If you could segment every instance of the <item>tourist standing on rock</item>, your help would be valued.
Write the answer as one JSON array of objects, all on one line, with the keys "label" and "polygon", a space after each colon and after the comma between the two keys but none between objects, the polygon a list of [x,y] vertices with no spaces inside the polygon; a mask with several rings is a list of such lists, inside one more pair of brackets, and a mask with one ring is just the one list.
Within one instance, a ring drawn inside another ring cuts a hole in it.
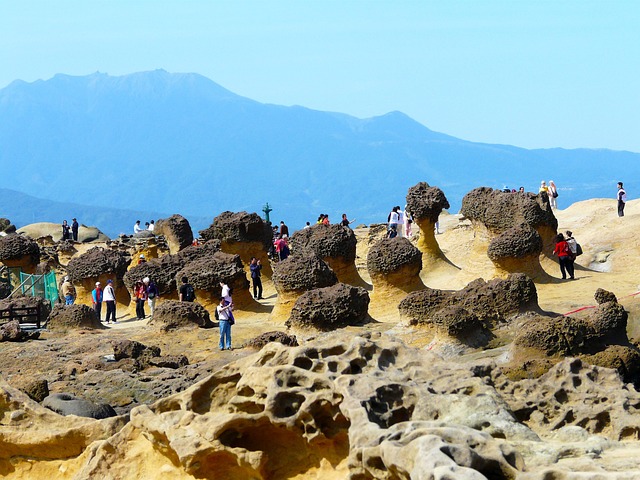
[{"label": "tourist standing on rock", "polygon": [[344,212],[342,215],[341,225],[350,228],[349,225],[354,222],[355,222],[355,218],[354,220],[350,220],[348,219],[346,214]]},{"label": "tourist standing on rock", "polygon": [[323,223],[324,218],[324,214],[320,214],[316,223],[317,224],[319,225]]},{"label": "tourist standing on rock", "polygon": [[[388,227],[389,237],[391,238],[395,237],[397,234],[397,226],[399,221],[399,217],[398,213],[399,207],[393,207],[392,211],[389,213],[388,218]],[[391,237],[391,230],[395,230],[395,234]]]},{"label": "tourist standing on rock", "polygon": [[105,321],[107,324],[110,323],[110,318],[116,324],[116,300],[115,291],[113,287],[113,280],[109,279],[105,288],[103,292],[103,302],[106,303],[106,317]]},{"label": "tourist standing on rock", "polygon": [[307,221],[305,227],[304,225],[303,229],[307,229],[311,227],[310,222]]},{"label": "tourist standing on rock", "polygon": [[150,223],[149,222],[145,222],[145,230],[147,230],[148,231],[150,227]]},{"label": "tourist standing on rock", "polygon": [[179,300],[186,302],[193,302],[195,299],[195,291],[193,285],[189,284],[186,275],[181,278],[182,284],[179,289]]},{"label": "tourist standing on rock", "polygon": [[288,226],[283,222],[285,221],[281,221],[280,224],[280,229],[279,233],[284,236],[284,235],[288,236],[289,235],[289,231]]},{"label": "tourist standing on rock", "polygon": [[549,202],[552,209],[557,209],[557,201],[558,193],[557,188],[553,180],[549,180],[548,192]]},{"label": "tourist standing on rock", "polygon": [[545,181],[541,181],[541,185],[539,190],[539,194],[540,193],[544,192],[548,194],[548,188]]},{"label": "tourist standing on rock", "polygon": [[220,280],[221,294],[222,297],[225,301],[225,305],[231,306],[232,308],[228,310],[229,318],[232,325],[235,321],[232,311],[233,305],[232,295],[233,291],[226,282]]},{"label": "tourist standing on rock", "polygon": [[136,281],[134,289],[134,295],[136,299],[136,311],[137,319],[140,320],[144,319],[146,317],[144,309],[144,306],[147,299],[146,287],[144,285],[142,281]]},{"label": "tourist standing on rock", "polygon": [[149,277],[145,277],[143,280],[143,284],[145,285],[150,311],[150,320],[152,320],[154,314],[156,301],[159,296],[159,291],[155,283],[151,281]]},{"label": "tourist standing on rock", "polygon": [[256,257],[252,257],[250,263],[250,268],[251,276],[253,284],[253,291],[254,299],[263,299],[262,295],[263,289],[261,279],[261,272],[262,266],[260,260],[256,259]]},{"label": "tourist standing on rock", "polygon": [[65,305],[73,305],[75,301],[76,295],[75,287],[73,285],[70,281],[69,277],[65,275],[62,287],[62,294],[65,300]]},{"label": "tourist standing on rock", "polygon": [[219,324],[220,334],[219,347],[221,351],[225,349],[232,350],[231,341],[231,326],[234,322],[232,319],[232,304],[227,303],[224,297],[221,297],[219,304],[216,308]]},{"label": "tourist standing on rock", "polygon": [[96,282],[94,290],[92,290],[92,300],[93,308],[96,314],[98,321],[100,321],[101,315],[101,309],[103,298],[103,291],[101,287],[101,282]]},{"label": "tourist standing on rock", "polygon": [[62,227],[62,240],[67,240],[71,238],[70,230],[70,226],[68,225],[67,220],[63,220]]},{"label": "tourist standing on rock", "polygon": [[525,189],[522,185],[520,188],[519,186],[519,191],[517,192],[523,194],[525,193]]},{"label": "tourist standing on rock", "polygon": [[154,220],[150,220],[150,223],[148,229],[149,231],[154,232],[155,229],[155,225]]},{"label": "tourist standing on rock", "polygon": [[142,229],[140,225],[141,221],[139,220],[138,219],[134,225],[133,230],[134,230],[134,234],[136,234],[142,231]]},{"label": "tourist standing on rock", "polygon": [[78,241],[78,237],[79,223],[78,223],[76,218],[73,218],[72,220],[72,224],[71,228],[73,239],[74,241]]},{"label": "tourist standing on rock", "polygon": [[568,272],[570,279],[574,279],[574,267],[572,251],[569,245],[561,233],[555,237],[555,246],[553,254],[558,256],[562,278],[563,279],[567,279],[566,275]]},{"label": "tourist standing on rock", "polygon": [[617,186],[618,188],[617,196],[618,204],[618,216],[623,218],[624,214],[624,210],[627,199],[626,192],[623,187],[623,182],[618,182]]},{"label": "tourist standing on rock", "polygon": [[146,263],[146,259],[144,254],[140,254],[139,257],[137,264],[139,265],[141,264]]}]

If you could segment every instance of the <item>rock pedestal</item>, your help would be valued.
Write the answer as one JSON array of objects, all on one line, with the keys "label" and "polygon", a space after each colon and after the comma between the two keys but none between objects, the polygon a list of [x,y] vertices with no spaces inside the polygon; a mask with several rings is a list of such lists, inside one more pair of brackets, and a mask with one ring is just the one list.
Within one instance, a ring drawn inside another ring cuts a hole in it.
[{"label": "rock pedestal", "polygon": [[35,274],[40,258],[40,249],[37,242],[26,236],[15,233],[11,233],[5,236],[0,236],[0,262],[11,270],[11,284],[16,286],[20,284],[20,279],[19,275],[20,271],[30,274]]}]

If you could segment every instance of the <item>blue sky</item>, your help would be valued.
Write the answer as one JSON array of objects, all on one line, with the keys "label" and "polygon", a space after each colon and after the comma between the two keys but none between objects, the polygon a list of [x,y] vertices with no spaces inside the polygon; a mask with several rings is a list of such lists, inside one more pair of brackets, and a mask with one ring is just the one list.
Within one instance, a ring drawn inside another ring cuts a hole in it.
[{"label": "blue sky", "polygon": [[0,0],[0,89],[16,79],[30,81],[49,78],[57,73],[84,75],[98,71],[115,75],[162,68],[171,72],[197,72],[237,93],[268,104],[297,105],[367,117],[399,109],[432,129],[469,140],[511,144],[529,148],[576,147],[624,149],[640,153],[640,1],[485,0],[393,1],[177,1],[146,0],[20,1]]}]

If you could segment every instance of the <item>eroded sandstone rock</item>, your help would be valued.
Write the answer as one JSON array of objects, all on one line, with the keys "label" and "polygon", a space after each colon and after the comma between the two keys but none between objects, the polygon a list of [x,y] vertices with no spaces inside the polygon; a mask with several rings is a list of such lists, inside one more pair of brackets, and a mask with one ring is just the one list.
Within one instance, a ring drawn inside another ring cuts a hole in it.
[{"label": "eroded sandstone rock", "polygon": [[47,319],[47,328],[51,330],[87,329],[99,329],[103,327],[92,308],[86,305],[80,304],[68,305],[56,304]]},{"label": "eroded sandstone rock", "polygon": [[261,349],[267,344],[271,342],[277,342],[282,344],[286,346],[298,346],[298,342],[296,336],[288,334],[284,332],[278,331],[270,331],[272,332],[267,332],[256,337],[251,340],[244,345],[246,347]]},{"label": "eroded sandstone rock", "polygon": [[43,400],[42,405],[47,408],[63,416],[72,415],[83,417],[87,417],[95,419],[102,419],[117,416],[115,411],[109,404],[95,404],[84,399],[78,398],[68,394],[62,393],[56,393],[50,395]]},{"label": "eroded sandstone rock", "polygon": [[0,236],[0,262],[9,267],[20,267],[24,272],[33,274],[40,259],[40,249],[37,242],[26,236],[15,233],[11,233],[5,236]]},{"label": "eroded sandstone rock", "polygon": [[156,222],[153,234],[158,235],[163,235],[166,239],[171,254],[175,254],[192,244],[194,239],[192,230],[187,219],[180,215],[175,214],[166,219],[161,219]]},{"label": "eroded sandstone rock", "polygon": [[171,300],[167,300],[157,306],[152,320],[150,324],[158,327],[162,331],[167,332],[179,328],[210,327],[214,325],[211,322],[209,314],[203,306],[195,302],[182,302]]},{"label": "eroded sandstone rock", "polygon": [[445,258],[435,238],[435,224],[443,210],[451,207],[443,191],[437,187],[431,187],[427,182],[420,182],[409,189],[406,198],[407,204],[406,209],[411,215],[415,224],[420,228],[420,235],[417,246],[424,256],[423,260],[425,268],[429,268],[436,260]]}]

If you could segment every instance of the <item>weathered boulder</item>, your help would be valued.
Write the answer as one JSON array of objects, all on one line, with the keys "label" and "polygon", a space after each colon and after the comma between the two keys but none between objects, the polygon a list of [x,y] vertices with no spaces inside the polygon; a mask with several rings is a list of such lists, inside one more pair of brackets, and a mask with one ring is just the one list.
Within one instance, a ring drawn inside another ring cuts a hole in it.
[{"label": "weathered boulder", "polygon": [[525,224],[512,227],[496,237],[492,239],[487,250],[487,255],[492,261],[497,268],[509,273],[515,273],[519,272],[524,273],[533,278],[541,277],[544,273],[540,264],[539,257],[543,249],[543,244],[542,239],[536,230],[530,226]]},{"label": "weathered boulder", "polygon": [[27,394],[31,399],[37,402],[42,402],[50,394],[49,392],[48,383],[46,379],[37,379],[30,381],[21,387],[20,390]]},{"label": "weathered boulder", "polygon": [[97,419],[102,419],[116,416],[117,414],[113,408],[107,404],[96,404],[84,399],[78,398],[66,393],[55,393],[45,398],[42,403],[43,406],[61,415],[72,415]]},{"label": "weathered boulder", "polygon": [[340,282],[352,284],[358,286],[365,286],[365,282],[360,277],[355,266],[356,250],[357,241],[353,230],[340,224],[325,225],[321,224],[309,228],[296,231],[291,238],[291,247],[293,251],[304,249],[311,250],[333,270]]},{"label": "weathered boulder", "polygon": [[[6,310],[16,308],[25,308],[29,307],[38,309],[39,315],[38,319],[43,325],[51,311],[51,306],[49,301],[41,297],[36,297],[28,295],[14,295],[14,296],[0,300],[0,310]],[[34,322],[33,318],[28,321]]]},{"label": "weathered boulder", "polygon": [[[49,239],[53,242],[60,242],[62,239],[62,229],[60,224],[49,222],[40,222],[27,225],[18,229],[18,232],[25,234],[34,239]],[[111,239],[95,226],[87,226],[80,223],[78,231],[78,242],[84,243],[95,242],[105,242]]]},{"label": "weathered boulder", "polygon": [[329,331],[352,325],[360,325],[368,320],[369,295],[364,288],[339,283],[332,286],[310,290],[302,294],[296,301],[292,309],[290,318],[286,321],[286,326],[290,328],[316,329],[322,331]]},{"label": "weathered boulder", "polygon": [[614,293],[605,290],[599,287],[595,292],[594,297],[598,305],[608,302],[617,302],[617,299]]},{"label": "weathered boulder", "polygon": [[493,335],[485,323],[478,318],[475,314],[458,305],[452,305],[443,308],[435,312],[431,320],[435,326],[437,331],[442,333],[447,336],[456,339],[462,343],[471,347],[481,347],[487,344],[493,337]]},{"label": "weathered boulder", "polygon": [[6,218],[0,218],[0,232],[7,234],[16,232],[16,226],[12,224],[10,220]]},{"label": "weathered boulder", "polygon": [[11,321],[0,325],[0,342],[8,341],[11,342],[19,342],[38,339],[41,333],[37,331],[26,331],[21,329],[18,320],[13,320]]},{"label": "weathered boulder", "polygon": [[135,239],[150,239],[155,237],[155,233],[151,231],[147,230],[140,230],[142,231],[133,234],[132,237]]},{"label": "weathered boulder", "polygon": [[5,236],[0,236],[0,262],[9,267],[20,267],[24,272],[33,274],[40,259],[40,249],[37,242],[26,236],[15,233],[11,233]]},{"label": "weathered boulder", "polygon": [[326,263],[316,256],[314,252],[304,249],[299,249],[286,259],[275,264],[272,278],[278,295],[276,303],[272,312],[272,318],[283,322],[289,317],[294,304],[300,295],[306,291],[316,288],[321,288],[337,284],[337,276]]},{"label": "weathered boulder", "polygon": [[[482,243],[476,247],[479,251],[487,248],[484,238],[489,243],[496,237],[513,228],[525,225],[535,229],[542,241],[543,252],[551,258],[558,224],[549,203],[546,193],[535,195],[531,193],[508,193],[486,187],[479,187],[466,194],[462,202],[461,213],[471,221],[476,231],[475,237]],[[539,242],[538,238],[529,234],[525,235],[534,243],[536,249]],[[513,245],[506,245],[507,251],[513,249]],[[519,246],[520,251],[528,249]],[[532,252],[534,247],[529,248]],[[498,255],[503,259],[503,255]]]},{"label": "weathered boulder", "polygon": [[118,361],[125,358],[131,358],[136,359],[142,357],[156,357],[160,356],[160,348],[155,346],[147,346],[139,342],[126,339],[122,339],[113,342],[114,356],[115,360]]},{"label": "weathered boulder", "polygon": [[286,346],[298,346],[298,342],[296,336],[279,331],[270,331],[259,335],[245,343],[245,347],[260,349],[269,343],[276,342]]},{"label": "weathered boulder", "polygon": [[208,311],[201,305],[194,302],[182,302],[171,300],[166,300],[157,306],[150,324],[157,327],[164,332],[168,332],[175,329],[182,328],[191,328],[200,327],[207,328],[213,326]]},{"label": "weathered boulder", "polygon": [[47,328],[55,331],[57,330],[62,331],[74,329],[99,329],[103,327],[92,308],[84,304],[64,305],[59,304],[54,306],[47,320]]},{"label": "weathered boulder", "polygon": [[169,246],[170,253],[173,254],[177,253],[192,244],[194,239],[192,230],[187,219],[180,215],[175,214],[166,219],[161,219],[156,222],[156,225],[153,233],[156,235],[163,235],[166,239]]},{"label": "weathered boulder", "polygon": [[443,191],[437,187],[431,187],[427,182],[420,182],[409,189],[406,198],[407,205],[406,209],[411,215],[415,224],[417,224],[420,230],[420,234],[417,246],[424,256],[423,261],[426,269],[436,260],[445,258],[435,238],[435,224],[443,210],[451,207]]}]

